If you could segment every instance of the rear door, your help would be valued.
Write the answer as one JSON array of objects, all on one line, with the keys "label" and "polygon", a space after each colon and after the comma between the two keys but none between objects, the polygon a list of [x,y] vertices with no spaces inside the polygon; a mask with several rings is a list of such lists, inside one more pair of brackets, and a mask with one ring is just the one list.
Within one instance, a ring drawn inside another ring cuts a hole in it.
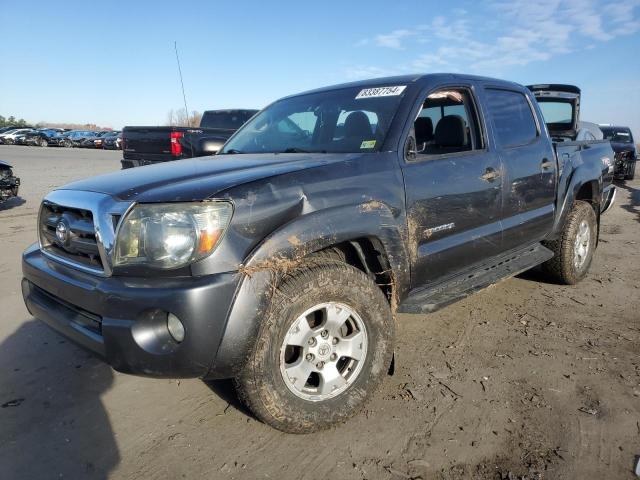
[{"label": "rear door", "polygon": [[503,165],[504,185],[502,208],[503,241],[505,250],[519,247],[542,239],[551,231],[554,219],[557,178],[557,164],[554,150],[543,126],[539,120],[540,115],[534,100],[526,90],[512,89],[501,87],[486,87],[483,92],[487,114],[493,134],[496,149]]},{"label": "rear door", "polygon": [[418,115],[408,139],[403,170],[406,192],[410,252],[412,263],[412,287],[418,287],[444,278],[502,251],[502,231],[500,221],[502,195],[501,160],[488,146],[485,125],[482,121],[473,84],[462,84],[427,92],[420,100]]}]

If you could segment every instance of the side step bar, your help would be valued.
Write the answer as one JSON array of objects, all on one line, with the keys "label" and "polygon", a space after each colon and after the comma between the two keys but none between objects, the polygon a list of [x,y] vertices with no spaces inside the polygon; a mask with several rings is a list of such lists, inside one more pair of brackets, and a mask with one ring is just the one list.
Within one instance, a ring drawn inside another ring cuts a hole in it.
[{"label": "side step bar", "polygon": [[526,248],[509,252],[484,263],[479,264],[476,268],[463,274],[457,275],[440,283],[412,291],[399,307],[398,312],[403,313],[429,313],[462,299],[473,293],[497,283],[502,280],[516,275],[532,268],[552,258],[554,253],[539,243]]}]

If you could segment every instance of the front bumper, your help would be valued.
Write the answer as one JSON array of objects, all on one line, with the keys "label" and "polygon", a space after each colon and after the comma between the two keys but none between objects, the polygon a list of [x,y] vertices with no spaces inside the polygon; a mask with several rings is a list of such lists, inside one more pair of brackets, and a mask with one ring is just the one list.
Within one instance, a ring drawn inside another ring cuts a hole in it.
[{"label": "front bumper", "polygon": [[[72,340],[96,353],[115,369],[122,372],[157,377],[205,377],[212,366],[225,329],[226,321],[239,279],[237,274],[229,273],[202,277],[162,278],[97,277],[63,265],[43,255],[36,244],[23,253],[23,271],[22,290],[25,303],[30,313]],[[166,312],[174,313],[183,323],[186,331],[184,342],[176,343],[166,329]]]},{"label": "front bumper", "polygon": [[7,179],[0,180],[0,202],[8,199],[14,197],[18,197],[20,183],[20,179],[16,177],[11,177]]},{"label": "front bumper", "polygon": [[634,153],[630,151],[623,152],[618,152],[615,154],[614,167],[614,178],[623,178],[631,172],[636,161],[637,160]]}]

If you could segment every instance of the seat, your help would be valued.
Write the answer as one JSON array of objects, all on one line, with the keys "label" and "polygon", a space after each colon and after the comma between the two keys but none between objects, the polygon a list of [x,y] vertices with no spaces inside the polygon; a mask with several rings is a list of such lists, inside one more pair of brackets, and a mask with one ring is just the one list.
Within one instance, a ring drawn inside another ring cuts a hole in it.
[{"label": "seat", "polygon": [[359,137],[363,138],[372,136],[372,129],[368,117],[363,111],[353,111],[347,117],[344,125],[345,133],[345,137]]},{"label": "seat", "polygon": [[443,116],[436,126],[433,145],[428,146],[425,153],[436,154],[442,154],[470,150],[469,139],[464,119],[460,116],[454,115]]},{"label": "seat", "polygon": [[433,123],[431,117],[418,117],[414,123],[414,127],[416,142],[417,151],[420,152],[424,151],[428,143],[432,141],[434,137],[433,127]]},{"label": "seat", "polygon": [[344,125],[344,137],[341,142],[350,151],[355,150],[359,150],[363,141],[374,139],[371,125],[368,117],[363,111],[353,111],[346,117]]}]

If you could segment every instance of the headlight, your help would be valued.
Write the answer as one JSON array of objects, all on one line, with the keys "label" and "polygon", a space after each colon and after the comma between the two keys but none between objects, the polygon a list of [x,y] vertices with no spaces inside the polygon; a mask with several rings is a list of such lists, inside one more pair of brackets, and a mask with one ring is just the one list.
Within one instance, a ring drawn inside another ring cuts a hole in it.
[{"label": "headlight", "polygon": [[171,269],[187,265],[209,255],[215,248],[230,220],[232,212],[232,204],[225,202],[198,203],[144,204],[137,205],[126,215],[118,231],[114,260],[114,266],[143,265],[164,269]]}]

